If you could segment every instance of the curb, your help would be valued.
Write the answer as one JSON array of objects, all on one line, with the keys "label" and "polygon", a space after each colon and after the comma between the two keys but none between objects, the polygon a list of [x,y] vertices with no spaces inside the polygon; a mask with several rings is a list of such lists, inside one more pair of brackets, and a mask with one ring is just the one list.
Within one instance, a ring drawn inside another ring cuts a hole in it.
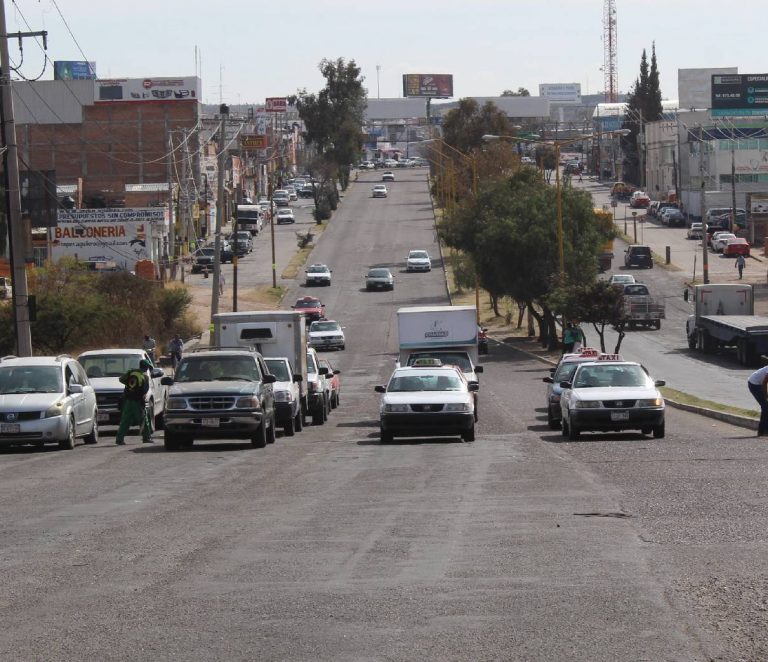
[{"label": "curb", "polygon": [[[736,426],[753,430],[758,430],[758,420],[753,418],[723,412],[695,405],[681,403],[669,398],[665,397],[663,401],[673,408],[717,420]],[[552,366],[558,365],[555,361],[535,354],[524,349],[517,348],[510,344],[498,340],[492,339],[496,344],[504,346],[519,352],[531,358]]]}]

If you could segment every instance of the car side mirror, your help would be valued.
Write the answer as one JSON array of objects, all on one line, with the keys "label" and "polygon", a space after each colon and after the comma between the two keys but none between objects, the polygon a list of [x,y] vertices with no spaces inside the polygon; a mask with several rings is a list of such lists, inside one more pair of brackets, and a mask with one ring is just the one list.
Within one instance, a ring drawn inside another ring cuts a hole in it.
[{"label": "car side mirror", "polygon": [[657,387],[662,387],[666,385],[666,381],[664,380],[656,380],[653,384]]},{"label": "car side mirror", "polygon": [[480,366],[475,366],[474,371],[474,372],[479,374],[484,372],[484,370],[483,366],[479,365]]},{"label": "car side mirror", "polygon": [[161,379],[161,384],[167,386],[172,386],[174,382],[174,378],[173,378],[169,376],[166,376]]},{"label": "car side mirror", "polygon": [[564,382],[560,382],[559,386],[563,389],[568,389],[572,388],[572,382],[568,381],[562,381]]},{"label": "car side mirror", "polygon": [[264,374],[263,377],[262,382],[265,384],[270,384],[274,383],[278,380],[277,379],[274,375],[270,374]]},{"label": "car side mirror", "polygon": [[552,376],[548,376],[541,379],[545,383],[553,384],[554,382]]},{"label": "car side mirror", "polygon": [[386,390],[385,386],[381,385],[377,385],[374,387],[374,391],[378,393],[384,393],[387,391]]},{"label": "car side mirror", "polygon": [[165,374],[163,370],[159,368],[153,368],[151,372],[151,376],[153,379],[160,378],[164,377]]},{"label": "car side mirror", "polygon": [[301,383],[303,380],[303,376],[299,374],[294,374],[293,377],[293,382],[297,383]]},{"label": "car side mirror", "polygon": [[336,375],[342,374],[340,373],[342,372],[338,369],[334,369],[336,370],[333,370],[333,374]]},{"label": "car side mirror", "polygon": [[475,392],[479,391],[479,384],[476,382],[470,382],[468,385],[468,390],[471,392]]},{"label": "car side mirror", "polygon": [[549,369],[550,374],[553,375],[556,370],[556,367],[555,369],[554,367]]},{"label": "car side mirror", "polygon": [[70,383],[68,386],[68,393],[73,394],[81,394],[85,391],[84,390],[82,385],[77,383]]},{"label": "car side mirror", "polygon": [[320,367],[322,368],[319,368],[318,373],[323,376],[325,376],[329,373],[328,368],[324,367]]}]

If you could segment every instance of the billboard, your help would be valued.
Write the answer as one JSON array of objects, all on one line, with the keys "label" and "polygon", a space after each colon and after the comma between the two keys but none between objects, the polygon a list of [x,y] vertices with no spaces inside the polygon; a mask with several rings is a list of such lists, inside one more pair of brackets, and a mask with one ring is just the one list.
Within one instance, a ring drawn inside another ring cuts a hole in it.
[{"label": "billboard", "polygon": [[96,63],[85,61],[54,61],[54,80],[73,80],[96,79]]},{"label": "billboard", "polygon": [[449,98],[453,97],[453,74],[403,74],[403,97],[420,97]]},{"label": "billboard", "polygon": [[580,83],[562,83],[560,84],[539,84],[539,96],[548,99],[551,103],[572,104],[581,104],[581,88]]},{"label": "billboard", "polygon": [[711,102],[712,116],[722,116],[735,115],[739,116],[768,115],[768,74],[734,74],[726,75],[716,74],[711,76]]},{"label": "billboard", "polygon": [[266,98],[265,103],[265,108],[266,112],[286,112],[288,105],[286,97],[275,97],[271,98]]},{"label": "billboard", "polygon": [[152,208],[89,209],[59,210],[57,227],[49,229],[49,236],[52,260],[57,261],[64,257],[74,257],[81,261],[105,259],[117,263],[121,268],[131,270],[138,260],[153,259],[152,250],[153,228],[163,228],[165,221],[166,209],[156,207]]},{"label": "billboard", "polygon": [[720,67],[718,68],[696,68],[678,69],[678,87],[679,109],[709,109],[711,102],[711,84],[713,75],[722,74],[738,74],[738,67]]},{"label": "billboard", "polygon": [[241,148],[248,150],[255,149],[262,150],[267,148],[267,135],[254,135],[240,135]]},{"label": "billboard", "polygon": [[95,87],[95,103],[154,101],[200,101],[200,79],[195,77],[187,78],[155,78],[133,79],[99,79],[94,81]]}]

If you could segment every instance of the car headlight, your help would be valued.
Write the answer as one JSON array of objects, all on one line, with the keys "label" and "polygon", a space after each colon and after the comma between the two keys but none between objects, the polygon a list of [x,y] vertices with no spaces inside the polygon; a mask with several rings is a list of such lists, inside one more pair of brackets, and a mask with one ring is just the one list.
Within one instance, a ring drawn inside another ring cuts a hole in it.
[{"label": "car headlight", "polygon": [[650,399],[639,400],[635,403],[637,407],[659,407],[664,405],[663,398],[656,398],[654,399]]},{"label": "car headlight", "polygon": [[242,409],[256,409],[260,408],[260,402],[257,396],[251,395],[238,398],[235,404],[235,408]]},{"label": "car headlight", "polygon": [[58,401],[49,407],[44,413],[43,418],[48,418],[55,417],[63,415],[64,411],[64,402]]},{"label": "car headlight", "polygon": [[279,390],[274,392],[274,398],[275,402],[292,402],[294,398],[292,396],[291,392],[287,390]]},{"label": "car headlight", "polygon": [[449,403],[444,406],[444,411],[449,412],[468,412],[472,411],[472,405],[469,403]]},{"label": "car headlight", "polygon": [[172,397],[167,400],[166,409],[172,410],[187,409],[187,403],[185,399],[176,397]]},{"label": "car headlight", "polygon": [[384,404],[384,412],[391,413],[400,413],[409,412],[410,408],[408,404]]},{"label": "car headlight", "polygon": [[575,402],[575,408],[601,408],[601,401],[579,400]]}]

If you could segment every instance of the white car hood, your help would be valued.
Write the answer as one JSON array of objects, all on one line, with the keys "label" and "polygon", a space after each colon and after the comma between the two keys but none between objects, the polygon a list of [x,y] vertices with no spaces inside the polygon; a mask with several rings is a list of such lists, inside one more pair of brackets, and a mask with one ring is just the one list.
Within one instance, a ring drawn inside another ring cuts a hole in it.
[{"label": "white car hood", "polygon": [[288,381],[277,381],[273,383],[273,392],[282,391],[286,391],[290,392],[292,389],[292,382]]},{"label": "white car hood", "polygon": [[335,330],[333,331],[314,331],[309,333],[309,338],[318,338],[331,336],[338,337],[344,337],[343,331],[339,330]]},{"label": "white car hood", "polygon": [[436,404],[459,403],[472,403],[473,399],[469,393],[461,391],[416,391],[414,392],[397,392],[387,393],[382,396],[382,404]]},{"label": "white car hood", "polygon": [[124,385],[119,381],[119,377],[101,377],[99,378],[88,378],[91,384],[96,392],[115,391],[124,391]]},{"label": "white car hood", "polygon": [[59,393],[31,393],[27,394],[10,394],[0,395],[0,412],[34,411],[46,409],[64,397]]},{"label": "white car hood", "polygon": [[431,260],[428,258],[423,258],[409,257],[407,262],[418,264],[425,264],[430,262]]},{"label": "white car hood", "polygon": [[578,388],[573,390],[574,400],[603,401],[650,399],[661,398],[660,392],[654,387],[593,387],[591,388]]}]

